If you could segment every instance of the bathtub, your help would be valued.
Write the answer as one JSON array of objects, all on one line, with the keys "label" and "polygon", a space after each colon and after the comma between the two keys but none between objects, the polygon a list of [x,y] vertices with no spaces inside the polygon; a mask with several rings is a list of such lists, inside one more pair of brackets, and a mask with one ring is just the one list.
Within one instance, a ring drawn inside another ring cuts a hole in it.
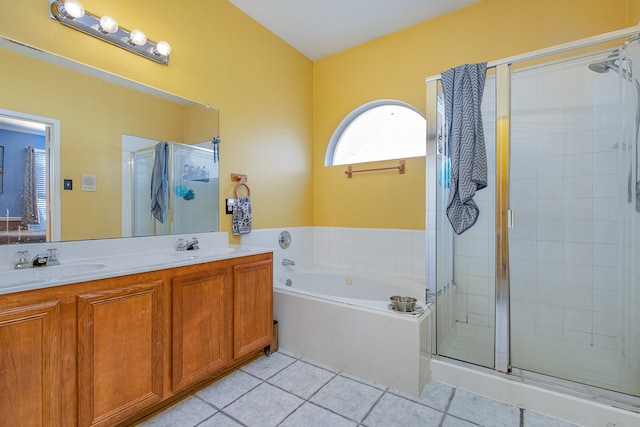
[{"label": "bathtub", "polygon": [[[424,303],[424,285],[415,281],[318,267],[300,269],[295,267],[287,271],[276,273],[274,277],[274,318],[279,324],[279,346],[283,349],[347,373],[417,396],[428,380],[429,357],[427,351],[427,344],[430,340],[431,306]],[[408,295],[417,297],[420,310],[416,313],[398,313],[389,309],[389,297],[393,295]]]}]

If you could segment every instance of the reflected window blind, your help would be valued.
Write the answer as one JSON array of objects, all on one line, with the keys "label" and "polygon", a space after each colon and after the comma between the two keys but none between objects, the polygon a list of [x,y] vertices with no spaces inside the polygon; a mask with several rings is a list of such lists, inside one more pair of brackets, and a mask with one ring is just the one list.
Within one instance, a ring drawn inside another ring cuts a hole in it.
[{"label": "reflected window blind", "polygon": [[41,149],[35,149],[36,173],[38,204],[39,224],[36,224],[30,228],[46,229],[47,213],[47,160],[46,151]]}]

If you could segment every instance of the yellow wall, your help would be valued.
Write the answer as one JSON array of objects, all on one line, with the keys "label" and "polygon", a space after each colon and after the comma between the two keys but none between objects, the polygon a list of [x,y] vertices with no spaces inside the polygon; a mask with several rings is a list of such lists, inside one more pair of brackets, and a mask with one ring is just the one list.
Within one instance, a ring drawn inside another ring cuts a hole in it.
[{"label": "yellow wall", "polygon": [[[423,229],[425,221],[425,174],[424,159],[408,159],[406,175],[383,173],[362,174],[350,179],[345,178],[344,167],[324,167],[325,150],[332,133],[343,117],[355,108],[374,99],[390,98],[408,102],[425,113],[425,78],[460,64],[494,60],[634,25],[627,16],[638,12],[638,7],[632,7],[627,0],[483,0],[466,8],[315,62],[314,67],[314,122],[313,145],[314,225],[329,226]],[[381,165],[391,165],[396,162],[385,162]]]},{"label": "yellow wall", "polygon": [[640,20],[640,0],[628,0],[629,5],[628,26],[632,26],[638,24]]},{"label": "yellow wall", "polygon": [[[129,0],[82,0],[85,9],[97,15],[110,14],[125,28],[141,28],[151,40],[166,39],[173,47],[168,68],[63,26],[48,16],[48,2],[41,0],[3,0],[0,4],[0,34],[8,37],[188,98],[220,108],[221,148],[221,198],[232,197],[233,187],[230,177],[231,172],[247,174],[253,203],[255,228],[312,225],[311,137],[312,123],[312,62],[225,0],[199,0],[181,3],[167,0],[133,2]],[[91,202],[89,193],[74,192],[73,202],[78,209],[87,209]],[[62,175],[80,181],[78,168],[68,169],[63,165]],[[226,215],[221,207],[221,229],[230,231],[230,215]],[[71,225],[66,226],[63,218],[63,239]]]},{"label": "yellow wall", "polygon": [[[97,14],[111,14],[126,28],[141,27],[152,40],[167,39],[174,48],[167,68],[63,26],[49,18],[44,0],[5,0],[0,3],[0,34],[221,109],[221,198],[232,196],[231,172],[248,174],[254,208],[254,229],[304,225],[424,229],[425,177],[424,158],[408,159],[406,175],[391,172],[362,174],[347,180],[343,167],[323,167],[325,152],[331,134],[342,118],[356,107],[373,99],[390,98],[406,101],[425,112],[425,78],[462,63],[493,60],[629,26],[640,20],[639,0],[487,0],[313,63],[225,0],[200,0],[178,3],[168,0],[149,2],[82,0],[87,10]],[[230,230],[230,217],[221,213],[221,229]],[[90,203],[84,197],[78,196],[77,204]]]}]

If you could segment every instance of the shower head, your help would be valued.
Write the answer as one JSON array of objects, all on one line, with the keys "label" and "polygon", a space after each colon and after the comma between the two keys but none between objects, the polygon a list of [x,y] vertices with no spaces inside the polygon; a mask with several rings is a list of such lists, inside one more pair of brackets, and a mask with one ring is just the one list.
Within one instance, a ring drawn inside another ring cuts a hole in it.
[{"label": "shower head", "polygon": [[589,69],[597,73],[606,73],[610,70],[615,71],[613,72],[619,73],[619,66],[615,63],[619,57],[619,49],[614,49],[611,53],[605,60],[587,65]]},{"label": "shower head", "polygon": [[606,73],[610,70],[612,70],[617,73],[619,72],[619,68],[618,67],[613,61],[606,60],[600,62],[589,64],[588,67],[591,70],[597,73]]}]

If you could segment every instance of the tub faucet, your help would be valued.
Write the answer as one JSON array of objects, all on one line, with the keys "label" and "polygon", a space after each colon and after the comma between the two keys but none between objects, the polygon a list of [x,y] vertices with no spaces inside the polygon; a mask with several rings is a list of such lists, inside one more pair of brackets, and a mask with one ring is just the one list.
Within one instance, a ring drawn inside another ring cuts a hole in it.
[{"label": "tub faucet", "polygon": [[285,266],[295,266],[295,262],[291,260],[287,259],[283,259],[282,261],[282,265]]}]

